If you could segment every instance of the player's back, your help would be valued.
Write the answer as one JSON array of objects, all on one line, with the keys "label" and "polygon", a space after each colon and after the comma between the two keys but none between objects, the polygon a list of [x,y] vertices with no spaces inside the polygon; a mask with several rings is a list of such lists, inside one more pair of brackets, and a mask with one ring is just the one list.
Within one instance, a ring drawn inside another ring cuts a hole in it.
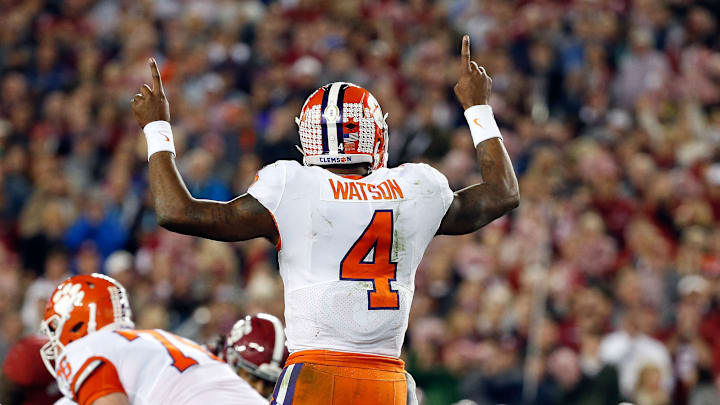
[{"label": "player's back", "polygon": [[231,370],[229,366],[192,341],[162,330],[140,330],[123,329],[119,330],[103,330],[90,334],[66,346],[56,365],[59,386],[64,395],[81,403],[90,403],[96,398],[112,392],[124,392],[132,405],[157,404],[161,403],[197,405],[216,404],[267,404],[264,400]]},{"label": "player's back", "polygon": [[279,256],[280,270],[285,286],[285,300],[288,346],[292,352],[317,349],[362,353],[398,357],[407,325],[414,287],[415,271],[428,244],[436,232],[453,196],[444,176],[429,166],[422,164],[406,164],[394,169],[381,168],[364,177],[340,176],[318,166],[302,166],[292,161],[280,161],[261,170],[257,180],[249,190],[275,217],[281,240]]}]

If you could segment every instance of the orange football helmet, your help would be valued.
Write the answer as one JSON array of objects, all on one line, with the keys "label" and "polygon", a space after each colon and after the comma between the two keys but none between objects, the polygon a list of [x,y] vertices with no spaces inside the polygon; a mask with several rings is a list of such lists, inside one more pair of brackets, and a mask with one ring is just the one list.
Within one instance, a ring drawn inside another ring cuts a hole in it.
[{"label": "orange football helmet", "polygon": [[40,328],[42,334],[48,336],[49,340],[40,350],[43,361],[52,375],[56,376],[54,367],[51,362],[59,357],[66,345],[91,333],[106,328],[118,329],[123,328],[133,328],[132,315],[126,291],[122,285],[112,278],[101,274],[95,273],[91,275],[80,275],[69,278],[60,284],[55,290],[46,304],[45,314]]},{"label": "orange football helmet", "polygon": [[354,84],[342,82],[333,82],[322,87],[309,96],[301,111],[300,117],[295,119],[299,129],[300,138],[305,165],[322,165],[368,163],[372,171],[387,165],[388,128],[386,122],[386,118],[374,96],[367,90]]}]

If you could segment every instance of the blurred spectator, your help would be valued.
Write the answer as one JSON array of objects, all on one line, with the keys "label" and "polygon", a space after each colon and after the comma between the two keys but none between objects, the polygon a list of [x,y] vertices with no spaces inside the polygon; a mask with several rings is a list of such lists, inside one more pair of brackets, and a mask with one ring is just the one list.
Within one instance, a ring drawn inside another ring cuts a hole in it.
[{"label": "blurred spectator", "polygon": [[18,341],[11,349],[4,361],[0,373],[0,400],[7,404],[34,405],[50,405],[62,397],[55,380],[47,370],[40,356],[40,349],[47,341],[47,337],[31,334]]},{"label": "blurred spectator", "polygon": [[133,284],[133,279],[135,275],[133,270],[134,266],[133,261],[134,259],[132,254],[126,251],[119,250],[113,253],[109,256],[105,263],[105,273],[115,279],[127,289],[131,289]]},{"label": "blurred spectator", "polygon": [[21,312],[23,324],[26,332],[37,332],[39,329],[39,323],[43,318],[45,311],[45,306],[55,288],[65,279],[70,276],[68,258],[67,252],[60,249],[49,251],[45,263],[45,270],[43,276],[36,279],[30,284],[26,290]]},{"label": "blurred spectator", "polygon": [[720,373],[715,377],[714,381],[701,385],[698,389],[694,390],[689,400],[689,405],[708,405],[717,403],[720,399]]},{"label": "blurred spectator", "polygon": [[642,367],[639,373],[634,393],[635,402],[639,405],[666,405],[670,403],[670,390],[663,387],[661,382],[662,374],[660,368],[654,365],[649,364]]},{"label": "blurred spectator", "polygon": [[232,196],[229,189],[223,181],[216,177],[212,176],[213,160],[212,156],[207,152],[201,149],[198,149],[187,155],[187,168],[186,183],[189,189],[195,198],[199,198],[223,201],[229,200]]},{"label": "blurred spectator", "polygon": [[522,369],[518,357],[519,348],[516,342],[509,339],[503,341],[490,343],[487,349],[489,357],[484,361],[481,370],[469,373],[463,380],[461,391],[464,397],[476,401],[479,405],[503,403],[509,405],[522,403]]},{"label": "blurred spectator", "polygon": [[617,381],[617,373],[612,366],[606,366],[599,370],[592,372],[583,369],[581,360],[577,354],[568,348],[560,348],[551,354],[548,360],[548,370],[552,381],[547,383],[546,387],[540,389],[540,393],[545,396],[544,400],[548,403],[559,404],[575,404],[582,405],[601,404],[614,405],[618,404],[620,398]]},{"label": "blurred spectator", "polygon": [[670,74],[667,57],[653,46],[652,32],[644,28],[637,28],[629,33],[629,53],[620,62],[616,85],[616,89],[619,105],[624,107],[632,106],[640,95],[660,90],[668,79]]},{"label": "blurred spectator", "polygon": [[71,249],[75,251],[80,251],[84,245],[86,251],[89,246],[93,245],[93,250],[96,246],[100,254],[105,257],[124,246],[128,237],[128,231],[121,221],[119,212],[106,211],[104,204],[99,195],[90,195],[88,199],[82,203],[84,206],[78,218],[69,227],[65,234],[64,239],[66,245]]},{"label": "blurred spectator", "polygon": [[634,398],[638,401],[642,398],[648,397],[649,404],[669,395],[673,387],[673,373],[670,356],[666,347],[660,342],[644,333],[642,323],[646,315],[640,308],[632,309],[623,317],[621,329],[604,337],[599,349],[601,359],[606,363],[618,367],[621,393],[627,398]]}]

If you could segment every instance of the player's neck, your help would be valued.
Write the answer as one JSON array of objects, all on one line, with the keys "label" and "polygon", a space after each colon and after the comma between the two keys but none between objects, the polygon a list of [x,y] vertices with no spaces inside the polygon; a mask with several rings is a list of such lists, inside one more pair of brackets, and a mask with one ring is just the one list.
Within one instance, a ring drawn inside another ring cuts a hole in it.
[{"label": "player's neck", "polygon": [[367,164],[355,164],[353,165],[337,165],[325,166],[325,168],[335,174],[340,175],[354,175],[365,176],[369,174],[369,168]]}]

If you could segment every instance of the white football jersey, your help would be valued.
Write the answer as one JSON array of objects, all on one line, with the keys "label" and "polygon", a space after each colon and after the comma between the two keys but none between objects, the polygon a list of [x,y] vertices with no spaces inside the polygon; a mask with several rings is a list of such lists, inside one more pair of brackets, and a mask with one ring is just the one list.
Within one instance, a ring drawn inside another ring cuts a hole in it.
[{"label": "white football jersey", "polygon": [[286,331],[289,351],[320,349],[363,353],[398,357],[403,343],[413,296],[415,272],[428,244],[435,234],[453,199],[453,194],[444,175],[426,164],[405,164],[393,169],[381,168],[364,177],[353,179],[337,175],[318,166],[303,166],[293,161],[279,161],[262,169],[248,192],[271,212],[277,224],[280,236],[279,266],[284,285]]},{"label": "white football jersey", "polygon": [[194,342],[162,330],[124,330],[102,330],[90,334],[67,345],[56,363],[57,382],[62,393],[68,398],[75,399],[79,390],[97,368],[104,363],[113,364],[121,384],[132,405],[169,404],[201,405],[216,404],[269,404],[225,363],[217,359]]}]

